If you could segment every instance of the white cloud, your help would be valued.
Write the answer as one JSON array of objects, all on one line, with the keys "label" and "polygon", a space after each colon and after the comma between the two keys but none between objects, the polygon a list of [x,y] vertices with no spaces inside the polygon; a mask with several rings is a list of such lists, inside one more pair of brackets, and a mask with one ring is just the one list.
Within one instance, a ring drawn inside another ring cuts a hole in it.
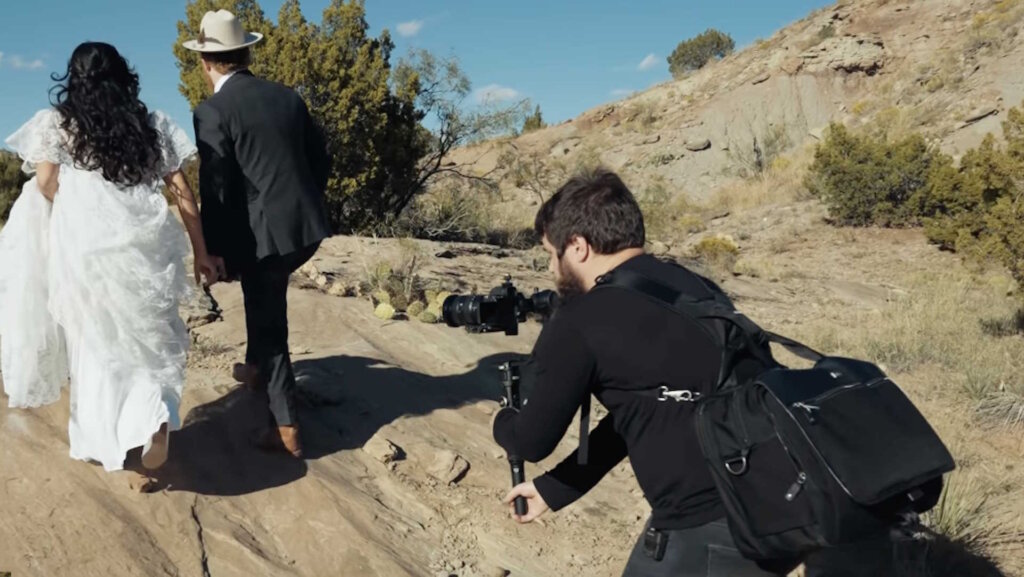
[{"label": "white cloud", "polygon": [[417,35],[423,27],[424,23],[422,20],[411,20],[413,21],[402,22],[397,25],[398,34],[404,37],[411,37]]},{"label": "white cloud", "polygon": [[20,70],[35,70],[41,68],[46,64],[40,59],[28,60],[18,55],[7,55],[0,51],[0,66],[3,66]]},{"label": "white cloud", "polygon": [[650,53],[638,64],[637,69],[641,71],[649,70],[655,67],[659,63],[659,59],[654,53]]},{"label": "white cloud", "polygon": [[635,90],[631,89],[626,89],[618,88],[620,89],[615,89],[611,91],[611,96],[619,97],[628,96],[636,92]]},{"label": "white cloud", "polygon": [[475,90],[473,97],[478,104],[485,104],[512,100],[520,96],[519,92],[513,88],[502,86],[498,84],[491,84]]}]

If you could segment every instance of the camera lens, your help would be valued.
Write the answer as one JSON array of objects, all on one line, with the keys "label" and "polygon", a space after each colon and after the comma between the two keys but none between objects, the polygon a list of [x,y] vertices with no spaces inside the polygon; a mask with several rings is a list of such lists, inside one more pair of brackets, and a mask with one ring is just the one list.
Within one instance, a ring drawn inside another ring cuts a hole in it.
[{"label": "camera lens", "polygon": [[451,327],[474,326],[481,324],[481,307],[484,297],[479,295],[453,295],[446,298],[442,306],[442,317],[446,324]]},{"label": "camera lens", "polygon": [[549,290],[535,292],[530,299],[531,312],[535,313],[543,317],[549,316],[557,308],[559,301],[557,292]]}]

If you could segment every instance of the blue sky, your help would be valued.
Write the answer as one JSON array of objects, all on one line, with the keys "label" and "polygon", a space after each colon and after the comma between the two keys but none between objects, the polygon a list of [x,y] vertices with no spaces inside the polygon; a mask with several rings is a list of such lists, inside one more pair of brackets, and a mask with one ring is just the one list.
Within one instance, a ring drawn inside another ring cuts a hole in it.
[{"label": "blue sky", "polygon": [[[511,3],[488,0],[367,0],[368,21],[373,35],[388,27],[397,45],[396,58],[412,48],[426,48],[438,54],[457,56],[479,96],[527,98],[540,105],[548,123],[571,118],[592,107],[670,79],[665,58],[679,41],[711,27],[730,33],[740,48],[831,2],[819,0],[629,0],[519,0]],[[51,72],[63,72],[69,55],[81,40],[105,41],[117,46],[141,75],[142,97],[152,109],[163,109],[192,133],[189,106],[177,90],[178,75],[171,47],[177,36],[176,21],[184,16],[184,0],[24,0],[4,6],[0,26],[0,139],[5,138],[35,111],[48,105]],[[308,19],[317,22],[328,0],[303,0],[303,10]],[[263,0],[260,5],[274,20],[282,0]]]}]

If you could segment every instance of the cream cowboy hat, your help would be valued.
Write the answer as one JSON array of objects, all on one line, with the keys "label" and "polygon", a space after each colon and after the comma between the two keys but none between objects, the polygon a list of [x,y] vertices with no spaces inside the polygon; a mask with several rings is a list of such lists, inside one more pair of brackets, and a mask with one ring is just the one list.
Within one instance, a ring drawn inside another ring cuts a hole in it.
[{"label": "cream cowboy hat", "polygon": [[187,49],[199,52],[225,52],[239,49],[256,44],[264,37],[261,33],[246,33],[235,15],[224,9],[215,12],[209,11],[205,14],[201,22],[198,39],[184,42],[183,46]]}]

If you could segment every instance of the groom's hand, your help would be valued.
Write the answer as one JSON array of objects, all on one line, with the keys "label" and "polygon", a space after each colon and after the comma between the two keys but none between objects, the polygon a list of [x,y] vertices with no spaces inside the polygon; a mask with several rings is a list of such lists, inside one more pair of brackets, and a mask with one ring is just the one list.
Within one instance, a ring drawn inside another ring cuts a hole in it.
[{"label": "groom's hand", "polygon": [[222,257],[211,255],[210,258],[212,261],[216,275],[216,282],[229,280],[224,259]]},{"label": "groom's hand", "polygon": [[197,255],[194,259],[194,273],[197,286],[202,282],[202,277],[206,278],[208,285],[212,285],[219,281],[222,275],[221,271],[224,267],[223,260],[218,257],[207,255]]}]

